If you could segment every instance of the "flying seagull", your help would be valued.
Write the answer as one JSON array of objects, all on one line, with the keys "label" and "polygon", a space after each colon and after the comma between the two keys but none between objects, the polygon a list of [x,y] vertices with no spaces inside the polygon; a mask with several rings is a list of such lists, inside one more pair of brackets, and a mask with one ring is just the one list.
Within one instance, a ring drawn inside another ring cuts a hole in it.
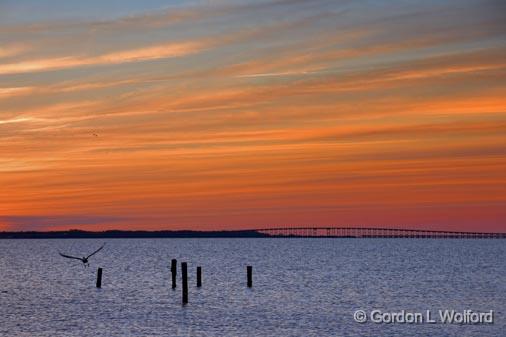
[{"label": "flying seagull", "polygon": [[88,260],[89,258],[97,253],[104,248],[105,244],[105,242],[102,246],[92,253],[85,257],[83,257],[81,258],[63,254],[64,253],[59,252],[59,256],[60,255],[63,257],[71,259],[76,259],[82,261],[85,267],[89,266],[89,262]]}]

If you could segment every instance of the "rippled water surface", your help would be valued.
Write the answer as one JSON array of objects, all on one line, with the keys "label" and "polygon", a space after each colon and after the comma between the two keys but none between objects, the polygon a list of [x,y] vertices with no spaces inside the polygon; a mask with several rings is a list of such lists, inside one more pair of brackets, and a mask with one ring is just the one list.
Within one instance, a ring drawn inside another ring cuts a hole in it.
[{"label": "rippled water surface", "polygon": [[[408,239],[147,239],[69,240],[0,240],[0,336],[294,336],[506,336],[506,240]],[[405,310],[416,312],[445,309],[484,311],[494,310],[494,324],[478,325],[356,323],[352,315],[359,308],[369,312],[374,309],[390,312]],[[177,290],[171,290],[169,266],[172,258],[189,262],[189,305],[181,306],[180,278]],[[78,261],[64,259],[58,255],[58,249],[71,254],[82,255],[95,249],[106,241],[106,248],[91,259],[91,268],[83,268]],[[203,288],[195,288],[195,271],[197,264],[203,267]],[[96,267],[104,268],[103,289],[95,289]],[[252,289],[246,288],[246,267],[253,264],[254,284]]]}]

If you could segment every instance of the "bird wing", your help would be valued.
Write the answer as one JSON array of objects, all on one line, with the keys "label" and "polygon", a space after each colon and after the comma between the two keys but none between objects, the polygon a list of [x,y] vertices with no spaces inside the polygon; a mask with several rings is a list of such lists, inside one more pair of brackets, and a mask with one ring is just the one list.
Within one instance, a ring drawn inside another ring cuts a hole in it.
[{"label": "bird wing", "polygon": [[105,242],[101,247],[86,257],[89,258],[94,255],[102,249],[104,248],[105,244]]},{"label": "bird wing", "polygon": [[71,256],[63,254],[60,252],[59,251],[59,255],[61,255],[63,257],[73,259],[82,260],[82,258]]}]

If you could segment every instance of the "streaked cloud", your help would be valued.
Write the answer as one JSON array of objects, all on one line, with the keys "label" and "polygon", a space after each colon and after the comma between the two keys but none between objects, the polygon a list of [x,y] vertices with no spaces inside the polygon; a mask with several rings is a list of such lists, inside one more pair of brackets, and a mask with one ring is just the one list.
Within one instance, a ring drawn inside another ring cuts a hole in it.
[{"label": "streaked cloud", "polygon": [[23,73],[64,69],[83,66],[115,64],[152,60],[164,58],[179,57],[200,51],[206,46],[202,43],[196,42],[184,42],[180,43],[171,43],[133,49],[131,50],[119,51],[91,57],[64,57],[45,59],[32,60],[0,65],[0,74]]},{"label": "streaked cloud", "polygon": [[23,52],[27,51],[29,48],[25,45],[14,43],[10,44],[8,44],[1,46],[0,47],[0,59],[3,58],[8,57],[12,57],[22,53]]}]

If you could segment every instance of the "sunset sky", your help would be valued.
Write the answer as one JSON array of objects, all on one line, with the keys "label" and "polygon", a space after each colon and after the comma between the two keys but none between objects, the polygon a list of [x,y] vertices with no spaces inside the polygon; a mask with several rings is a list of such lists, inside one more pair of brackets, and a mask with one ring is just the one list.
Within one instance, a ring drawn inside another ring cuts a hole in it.
[{"label": "sunset sky", "polygon": [[417,228],[506,232],[506,1],[339,1],[335,0],[81,1],[1,0],[0,5],[0,230],[115,229],[225,229],[276,226],[351,226]]}]

